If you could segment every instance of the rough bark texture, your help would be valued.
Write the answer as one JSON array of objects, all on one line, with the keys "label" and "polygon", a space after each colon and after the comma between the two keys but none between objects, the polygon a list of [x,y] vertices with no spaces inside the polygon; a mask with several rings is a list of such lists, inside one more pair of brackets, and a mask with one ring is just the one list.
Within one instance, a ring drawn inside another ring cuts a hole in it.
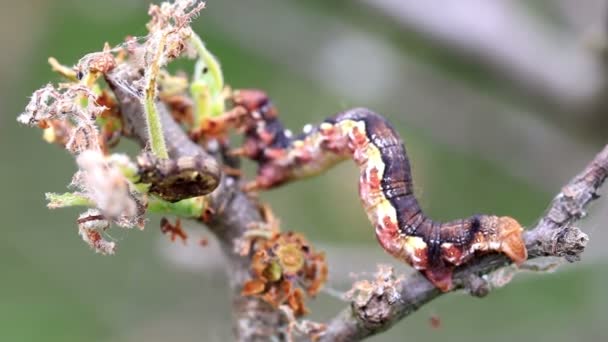
[{"label": "rough bark texture", "polygon": [[255,203],[242,192],[231,178],[225,178],[220,187],[213,194],[212,206],[215,213],[211,221],[206,223],[210,230],[215,234],[219,241],[227,261],[227,271],[229,283],[232,292],[234,332],[238,341],[267,341],[269,337],[282,334],[280,328],[284,326],[283,315],[261,299],[242,296],[240,292],[245,282],[250,279],[249,269],[252,262],[249,257],[241,256],[235,252],[235,242],[244,232],[250,223],[263,222],[258,209]]}]

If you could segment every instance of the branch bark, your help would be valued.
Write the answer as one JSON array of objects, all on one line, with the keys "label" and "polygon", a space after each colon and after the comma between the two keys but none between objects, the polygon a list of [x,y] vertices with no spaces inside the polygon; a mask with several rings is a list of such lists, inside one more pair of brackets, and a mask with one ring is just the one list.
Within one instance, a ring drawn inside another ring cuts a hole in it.
[{"label": "branch bark", "polygon": [[[588,240],[588,236],[572,224],[585,216],[585,209],[588,204],[599,197],[597,191],[608,176],[608,144],[596,157],[557,194],[546,213],[533,228],[525,233],[525,238],[529,259],[552,256],[562,257],[571,262],[579,260]],[[423,305],[443,294],[421,275],[416,273],[397,284],[396,288],[386,288],[373,294],[364,301],[354,301],[327,324],[327,329],[320,341],[357,341],[384,331],[411,314]],[[483,296],[489,292],[489,284],[481,276],[511,265],[510,261],[502,255],[486,255],[458,268],[454,275],[455,290],[466,288],[472,295]]]},{"label": "branch bark", "polygon": [[[233,317],[233,327],[237,341],[266,341],[273,337],[285,340],[284,329],[286,325],[283,314],[259,298],[240,295],[245,282],[250,279],[250,269],[251,261],[249,256],[242,256],[236,252],[236,242],[252,223],[263,223],[257,203],[241,191],[236,180],[223,174],[220,184],[210,195],[209,205],[212,212],[211,220],[204,223],[217,238],[227,262],[226,271],[232,295]],[[106,75],[106,80],[112,89],[119,103],[128,134],[144,148],[147,144],[146,124],[141,103],[134,92],[125,90],[122,84],[131,84],[139,77],[137,71],[125,65]],[[208,155],[204,149],[190,140],[186,134],[170,115],[166,107],[161,103],[157,103],[169,154],[171,159],[196,155]]]}]

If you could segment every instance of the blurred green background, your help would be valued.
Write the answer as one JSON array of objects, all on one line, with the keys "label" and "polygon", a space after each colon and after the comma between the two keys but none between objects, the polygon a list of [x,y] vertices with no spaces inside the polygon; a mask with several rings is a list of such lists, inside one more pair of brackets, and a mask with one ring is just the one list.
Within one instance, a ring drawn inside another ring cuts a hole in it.
[{"label": "blurred green background", "polygon": [[[227,82],[235,88],[256,87],[269,92],[289,128],[295,129],[353,106],[367,106],[389,117],[403,136],[412,159],[417,192],[427,213],[440,220],[487,212],[513,216],[526,225],[533,224],[556,192],[608,141],[606,70],[602,55],[606,1],[591,0],[580,4],[566,0],[521,2],[469,0],[456,2],[403,0],[327,1],[250,0],[244,1],[211,1],[193,26],[222,62]],[[148,0],[85,1],[81,0],[0,0],[0,35],[3,47],[0,57],[0,174],[2,234],[0,240],[0,341],[230,341],[229,299],[220,255],[210,235],[198,226],[188,226],[191,235],[210,237],[210,247],[172,245],[158,230],[158,217],[151,217],[144,232],[112,230],[110,234],[118,243],[118,253],[111,257],[96,256],[77,236],[75,222],[78,210],[47,211],[43,192],[64,190],[76,168],[72,158],[58,148],[42,142],[40,131],[18,126],[15,119],[25,106],[32,91],[46,83],[59,81],[45,62],[50,55],[69,65],[88,52],[100,50],[105,41],[117,44],[127,35],[144,35]],[[604,341],[608,339],[608,252],[602,243],[608,239],[608,201],[593,205],[588,219],[579,224],[592,237],[582,262],[550,274],[521,274],[510,284],[480,301],[458,293],[436,300],[373,341],[411,340],[492,341]],[[408,270],[382,253],[357,199],[357,171],[349,162],[320,177],[262,194],[282,220],[283,228],[302,231],[330,256],[330,290],[346,291],[352,281],[349,273],[372,273],[377,263],[394,263],[400,273]],[[312,319],[325,320],[339,311],[346,303],[324,292],[312,304]],[[429,321],[432,316],[441,317],[441,328],[433,329]]]}]

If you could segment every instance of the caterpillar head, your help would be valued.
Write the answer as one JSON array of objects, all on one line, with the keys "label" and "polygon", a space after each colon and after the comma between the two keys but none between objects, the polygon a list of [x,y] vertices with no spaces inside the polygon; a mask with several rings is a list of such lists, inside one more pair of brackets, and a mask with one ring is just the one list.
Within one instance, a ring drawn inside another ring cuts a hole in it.
[{"label": "caterpillar head", "polygon": [[507,216],[502,217],[496,217],[496,241],[501,244],[497,250],[508,256],[515,264],[520,265],[527,259],[527,251],[523,237],[523,228],[516,220]]},{"label": "caterpillar head", "polygon": [[520,265],[527,259],[527,252],[523,236],[523,227],[514,219],[507,216],[500,217],[496,216],[481,216],[480,221],[481,226],[479,232],[475,235],[474,240],[470,247],[471,254],[476,251],[485,252],[489,252],[496,251],[504,254],[512,260],[515,264]]},{"label": "caterpillar head", "polygon": [[429,264],[424,270],[425,276],[437,287],[442,291],[449,291],[452,287],[452,274],[454,267],[461,265],[471,259],[476,253],[499,252],[504,254],[512,260],[515,264],[520,265],[527,259],[527,252],[524,240],[522,235],[523,229],[519,223],[514,219],[510,217],[484,216],[475,217],[478,227],[473,232],[471,244],[459,245],[452,243],[444,243],[441,245],[442,249],[442,259],[434,264]]}]

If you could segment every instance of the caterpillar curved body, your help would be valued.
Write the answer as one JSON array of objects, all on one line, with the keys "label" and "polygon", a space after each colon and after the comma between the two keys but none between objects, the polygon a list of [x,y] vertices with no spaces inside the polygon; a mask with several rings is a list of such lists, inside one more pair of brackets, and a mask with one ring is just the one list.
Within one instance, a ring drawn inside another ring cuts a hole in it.
[{"label": "caterpillar curved body", "polygon": [[251,90],[241,90],[235,97],[235,105],[244,108],[250,119],[245,122],[245,141],[241,153],[257,162],[259,166],[256,180],[248,185],[248,189],[268,189],[290,181],[318,174],[341,160],[352,158],[360,169],[359,193],[362,204],[374,228],[378,241],[388,253],[420,270],[436,286],[444,292],[452,288],[452,272],[455,267],[468,261],[478,252],[502,252],[518,264],[526,260],[527,254],[522,237],[522,228],[514,218],[489,215],[479,215],[443,223],[435,222],[424,214],[414,194],[411,171],[404,143],[388,121],[381,116],[367,109],[359,108],[346,111],[326,120],[318,127],[307,129],[303,135],[293,138],[278,120],[275,110],[263,93]]}]

